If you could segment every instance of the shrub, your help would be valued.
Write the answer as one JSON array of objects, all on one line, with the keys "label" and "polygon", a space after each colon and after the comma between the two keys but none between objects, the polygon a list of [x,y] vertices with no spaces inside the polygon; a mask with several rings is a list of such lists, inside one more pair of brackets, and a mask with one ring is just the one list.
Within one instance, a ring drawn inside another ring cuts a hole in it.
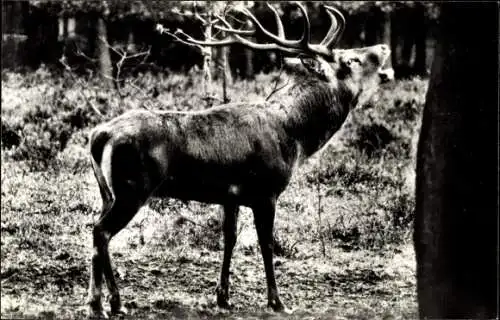
[{"label": "shrub", "polygon": [[[7,151],[8,158],[17,161],[26,161],[30,168],[34,170],[44,170],[54,165],[57,154],[65,149],[74,134],[84,129],[95,125],[103,119],[87,106],[80,96],[75,96],[71,90],[67,90],[67,83],[57,78],[51,78],[43,70],[26,76],[22,85],[35,86],[39,80],[45,83],[37,85],[41,91],[39,96],[36,89],[31,91],[35,94],[32,99],[17,108],[12,108],[10,114],[2,115],[2,148]],[[97,92],[94,97],[96,102],[100,101]]]},{"label": "shrub", "polygon": [[2,118],[1,125],[1,142],[2,144],[1,148],[4,149],[10,149],[13,147],[17,147],[21,142],[21,138],[19,134],[20,130],[19,126],[14,126],[8,123],[4,122]]},{"label": "shrub", "polygon": [[169,246],[174,247],[184,245],[195,247],[200,247],[216,251],[222,249],[222,223],[220,217],[220,208],[217,206],[193,202],[186,203],[173,199],[154,199],[149,202],[149,207],[153,210],[163,215],[166,224],[161,241]]},{"label": "shrub", "polygon": [[426,88],[427,82],[420,79],[416,79],[411,81],[401,81],[392,83],[385,86],[383,90],[379,90],[368,104],[354,110],[352,123],[348,124],[348,131],[349,135],[345,138],[347,146],[364,152],[370,157],[379,157],[383,155],[389,155],[398,158],[406,158],[410,157],[411,141],[417,130],[425,99]]}]

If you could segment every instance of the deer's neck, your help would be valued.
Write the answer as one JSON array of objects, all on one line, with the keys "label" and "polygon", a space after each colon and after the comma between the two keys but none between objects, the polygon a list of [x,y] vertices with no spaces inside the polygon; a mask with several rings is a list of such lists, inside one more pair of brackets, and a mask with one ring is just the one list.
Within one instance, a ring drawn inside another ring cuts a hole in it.
[{"label": "deer's neck", "polygon": [[351,108],[356,102],[352,92],[342,85],[334,88],[321,83],[315,83],[306,87],[302,86],[295,100],[291,103],[286,122],[286,127],[290,134],[298,143],[302,151],[304,157],[310,157],[327,143],[336,131],[338,131],[348,115]]}]

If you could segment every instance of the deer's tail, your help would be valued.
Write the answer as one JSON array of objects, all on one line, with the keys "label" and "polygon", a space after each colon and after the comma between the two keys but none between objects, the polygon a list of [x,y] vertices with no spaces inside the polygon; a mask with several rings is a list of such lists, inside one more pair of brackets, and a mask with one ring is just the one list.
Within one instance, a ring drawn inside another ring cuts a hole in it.
[{"label": "deer's tail", "polygon": [[109,210],[114,203],[115,197],[112,187],[112,177],[111,164],[113,147],[110,141],[110,134],[104,130],[97,129],[92,132],[90,139],[90,143],[91,161],[94,173],[99,186],[103,203],[103,213]]}]

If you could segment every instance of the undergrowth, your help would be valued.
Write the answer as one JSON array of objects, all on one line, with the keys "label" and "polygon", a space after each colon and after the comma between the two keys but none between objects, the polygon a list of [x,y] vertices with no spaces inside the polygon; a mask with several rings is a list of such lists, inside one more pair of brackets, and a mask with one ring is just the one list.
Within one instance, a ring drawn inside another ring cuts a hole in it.
[{"label": "undergrowth", "polygon": [[[330,246],[338,245],[348,250],[359,248],[378,248],[407,240],[412,221],[414,202],[411,177],[407,177],[414,166],[415,142],[427,84],[427,80],[415,79],[391,83],[382,88],[369,103],[353,111],[350,118],[333,139],[337,142],[321,154],[321,165],[307,164],[297,172],[292,183],[280,199],[278,210],[288,212],[282,216],[278,213],[275,242],[276,254],[286,257],[301,256],[300,244],[306,242],[328,242]],[[30,171],[51,171],[88,172],[90,168],[87,149],[89,131],[97,124],[132,108],[195,110],[206,108],[208,104],[200,90],[201,76],[196,70],[187,75],[172,74],[165,75],[140,74],[136,79],[125,79],[119,95],[115,89],[104,89],[96,78],[83,78],[84,88],[67,75],[54,77],[47,70],[41,69],[33,74],[21,75],[2,71],[2,100],[1,137],[2,161],[24,163]],[[200,207],[199,213],[188,210],[178,202],[168,200],[151,205],[153,210],[175,216],[175,212],[182,212],[164,233],[164,241],[174,247],[185,240],[191,245],[217,250],[221,249],[220,234],[220,212],[210,206]],[[231,101],[241,101],[261,98],[270,93],[276,74],[257,76],[256,81],[240,81],[229,85],[228,91]],[[298,239],[296,235],[304,229],[313,230],[306,239]],[[217,82],[211,90],[220,97],[221,85]],[[100,117],[88,103],[104,115]]]}]

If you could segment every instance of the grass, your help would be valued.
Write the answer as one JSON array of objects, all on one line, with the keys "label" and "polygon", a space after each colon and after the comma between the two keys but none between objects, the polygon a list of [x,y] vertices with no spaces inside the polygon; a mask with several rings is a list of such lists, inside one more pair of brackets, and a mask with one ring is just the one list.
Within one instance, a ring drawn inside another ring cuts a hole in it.
[{"label": "grass", "polygon": [[[275,234],[277,282],[285,304],[295,312],[286,318],[318,317],[343,319],[416,318],[415,266],[411,235],[414,200],[414,155],[427,81],[419,78],[387,84],[368,104],[355,110],[324,151],[311,159],[295,173],[289,186],[278,202]],[[91,230],[101,205],[98,189],[87,159],[87,138],[89,130],[102,120],[87,107],[79,85],[65,76],[56,77],[42,69],[29,75],[2,72],[2,93],[1,310],[2,318],[32,316],[47,318],[77,318],[86,316],[85,304],[91,246]],[[229,312],[216,308],[214,292],[222,257],[219,207],[192,202],[188,204],[169,199],[152,201],[140,211],[127,227],[112,240],[110,248],[123,300],[133,317],[174,318],[281,318],[266,310],[266,290],[263,266],[250,211],[243,207],[238,225],[238,241],[234,252],[230,293],[234,309]],[[206,103],[198,89],[199,74],[157,76],[146,74],[136,78],[135,86],[146,89],[141,91],[126,83],[123,97],[102,88],[96,79],[85,79],[85,95],[108,118],[146,102],[152,104],[157,101],[145,93],[155,85],[165,108],[189,110],[204,108]],[[229,86],[229,95],[233,102],[267,96],[275,75],[259,75],[255,81],[238,82]]]}]

